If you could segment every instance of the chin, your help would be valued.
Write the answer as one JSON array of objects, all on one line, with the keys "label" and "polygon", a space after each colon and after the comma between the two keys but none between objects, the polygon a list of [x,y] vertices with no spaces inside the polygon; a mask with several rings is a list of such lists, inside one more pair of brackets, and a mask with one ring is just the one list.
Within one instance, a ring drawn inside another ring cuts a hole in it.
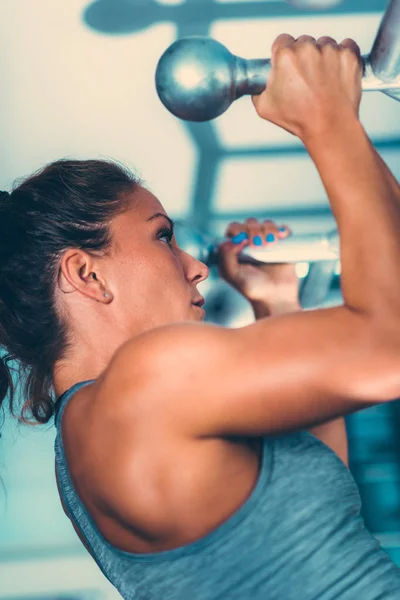
[{"label": "chin", "polygon": [[200,320],[202,321],[205,317],[206,312],[205,311],[203,308],[192,304],[193,312],[197,315],[197,319],[195,320]]}]

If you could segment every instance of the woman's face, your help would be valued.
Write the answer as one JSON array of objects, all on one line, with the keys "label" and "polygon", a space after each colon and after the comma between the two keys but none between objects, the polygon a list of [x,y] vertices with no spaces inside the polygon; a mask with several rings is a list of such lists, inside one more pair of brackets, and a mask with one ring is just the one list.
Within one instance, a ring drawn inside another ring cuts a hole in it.
[{"label": "woman's face", "polygon": [[107,276],[119,316],[118,321],[122,318],[130,333],[134,334],[160,325],[185,321],[201,321],[204,317],[204,311],[192,303],[202,298],[196,286],[208,277],[209,272],[207,266],[195,259],[179,248],[172,234],[171,226],[164,209],[161,204],[151,192],[140,186],[132,194],[132,209],[116,217],[111,225],[114,246],[107,268]]}]

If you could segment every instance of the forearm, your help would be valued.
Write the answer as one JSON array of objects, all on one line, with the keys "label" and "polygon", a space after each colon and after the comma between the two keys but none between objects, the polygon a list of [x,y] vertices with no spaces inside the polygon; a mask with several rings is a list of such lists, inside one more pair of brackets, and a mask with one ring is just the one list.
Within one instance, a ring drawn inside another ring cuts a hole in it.
[{"label": "forearm", "polygon": [[400,203],[400,187],[399,183],[392,173],[389,168],[384,161],[371,142],[370,143],[379,163],[386,174],[389,183],[398,202]]},{"label": "forearm", "polygon": [[304,142],[319,172],[326,189],[338,226],[341,245],[342,277],[342,290],[345,304],[350,307],[367,313],[381,311],[398,311],[398,298],[400,290],[400,204],[391,174],[372,146],[360,123],[354,116],[342,120],[319,135],[315,135]]}]

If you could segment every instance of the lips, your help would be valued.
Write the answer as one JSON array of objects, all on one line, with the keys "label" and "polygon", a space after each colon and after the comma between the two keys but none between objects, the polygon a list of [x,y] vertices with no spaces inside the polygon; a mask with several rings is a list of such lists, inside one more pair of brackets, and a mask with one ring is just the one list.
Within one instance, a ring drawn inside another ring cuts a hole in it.
[{"label": "lips", "polygon": [[191,302],[195,305],[201,307],[203,306],[205,302],[204,298],[200,298],[198,299],[197,299]]}]

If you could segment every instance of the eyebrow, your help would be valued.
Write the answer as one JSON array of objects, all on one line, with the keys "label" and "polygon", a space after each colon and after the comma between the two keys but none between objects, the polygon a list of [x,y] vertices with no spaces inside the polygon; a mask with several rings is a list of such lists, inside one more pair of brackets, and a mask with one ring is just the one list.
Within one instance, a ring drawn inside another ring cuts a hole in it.
[{"label": "eyebrow", "polygon": [[146,221],[150,221],[156,218],[162,217],[166,219],[169,222],[171,229],[174,229],[175,225],[175,223],[171,218],[166,215],[162,213],[157,213],[146,219]]}]

